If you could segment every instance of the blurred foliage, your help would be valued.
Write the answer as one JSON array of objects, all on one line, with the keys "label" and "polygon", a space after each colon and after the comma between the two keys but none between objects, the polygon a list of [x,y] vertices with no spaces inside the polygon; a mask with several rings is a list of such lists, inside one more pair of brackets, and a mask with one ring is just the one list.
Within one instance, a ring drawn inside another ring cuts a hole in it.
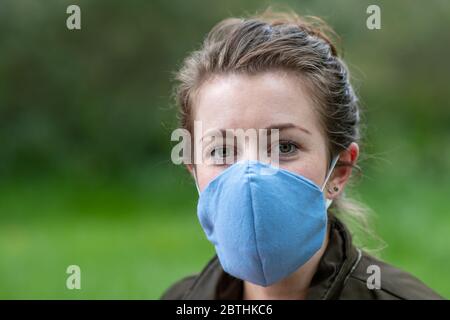
[{"label": "blurred foliage", "polygon": [[[362,104],[366,126],[362,150],[363,179],[355,187],[362,199],[377,212],[376,228],[389,246],[384,252],[385,259],[413,273],[446,297],[450,298],[449,216],[450,164],[449,39],[450,3],[444,0],[420,1],[285,1],[143,1],[0,0],[0,298],[156,298],[172,282],[188,273],[198,272],[213,253],[195,218],[196,193],[188,174],[170,163],[170,133],[177,126],[176,111],[171,100],[172,75],[188,52],[198,47],[204,36],[216,22],[231,15],[242,15],[263,9],[268,5],[286,5],[300,13],[320,16],[333,26],[342,39],[344,58],[350,68]],[[71,263],[80,264],[85,275],[83,291],[75,292],[65,289],[65,267]],[[378,3],[382,11],[382,30],[371,31],[365,27],[367,5]],[[81,7],[82,31],[70,31],[65,27],[68,4],[77,4]]]}]

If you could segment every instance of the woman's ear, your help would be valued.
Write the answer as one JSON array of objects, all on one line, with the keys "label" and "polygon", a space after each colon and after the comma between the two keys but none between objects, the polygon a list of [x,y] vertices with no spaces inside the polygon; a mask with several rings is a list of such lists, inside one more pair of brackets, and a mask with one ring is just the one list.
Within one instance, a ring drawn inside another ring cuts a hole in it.
[{"label": "woman's ear", "polygon": [[342,151],[339,156],[339,159],[331,177],[327,184],[326,188],[327,198],[332,199],[336,198],[343,190],[351,175],[352,171],[352,167],[356,164],[359,154],[359,148],[358,144],[353,142],[349,146],[346,150]]}]

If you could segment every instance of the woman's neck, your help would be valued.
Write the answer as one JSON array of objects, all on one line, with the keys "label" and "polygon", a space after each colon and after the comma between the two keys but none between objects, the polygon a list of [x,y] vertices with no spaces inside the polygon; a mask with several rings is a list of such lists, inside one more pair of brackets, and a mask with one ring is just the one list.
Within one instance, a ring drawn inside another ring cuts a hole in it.
[{"label": "woman's neck", "polygon": [[305,299],[312,279],[317,270],[319,263],[328,244],[329,238],[329,227],[327,229],[325,240],[322,246],[319,250],[309,261],[287,277],[276,283],[266,287],[256,285],[244,280],[243,300],[275,300],[279,299],[292,300],[301,300]]}]

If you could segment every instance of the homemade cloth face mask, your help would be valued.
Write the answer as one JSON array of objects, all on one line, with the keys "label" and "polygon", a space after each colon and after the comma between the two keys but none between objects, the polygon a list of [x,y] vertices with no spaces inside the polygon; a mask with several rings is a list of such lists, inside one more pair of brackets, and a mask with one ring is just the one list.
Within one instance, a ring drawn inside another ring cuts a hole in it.
[{"label": "homemade cloth face mask", "polygon": [[263,286],[268,286],[286,277],[307,262],[322,247],[327,227],[327,210],[332,200],[325,201],[323,190],[338,159],[334,157],[322,188],[301,175],[254,160],[240,161],[229,167],[212,180],[201,193],[198,187],[196,173],[194,168],[195,182],[200,195],[197,210],[199,221],[209,241],[213,244],[224,271],[237,278]]}]

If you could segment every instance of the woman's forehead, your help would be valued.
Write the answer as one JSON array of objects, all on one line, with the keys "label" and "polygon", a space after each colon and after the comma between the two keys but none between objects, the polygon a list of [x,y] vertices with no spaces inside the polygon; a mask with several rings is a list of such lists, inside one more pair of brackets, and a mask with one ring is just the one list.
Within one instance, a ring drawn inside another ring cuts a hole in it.
[{"label": "woman's forehead", "polygon": [[236,74],[217,76],[203,84],[199,90],[193,103],[194,113],[194,120],[201,121],[205,128],[231,129],[240,128],[246,129],[253,128],[267,128],[276,124],[291,123],[311,131],[319,124],[310,98],[303,87],[299,78],[285,73],[268,72],[260,74],[250,75]]}]

